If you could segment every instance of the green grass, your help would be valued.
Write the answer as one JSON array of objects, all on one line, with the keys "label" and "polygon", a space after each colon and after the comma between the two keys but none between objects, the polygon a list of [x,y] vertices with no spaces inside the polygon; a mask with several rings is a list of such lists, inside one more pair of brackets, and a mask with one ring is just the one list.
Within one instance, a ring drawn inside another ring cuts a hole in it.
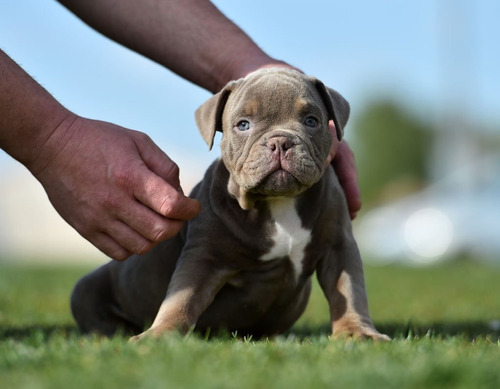
[{"label": "green grass", "polygon": [[238,339],[230,336],[206,340],[192,334],[184,338],[176,334],[160,341],[147,340],[136,345],[128,343],[125,337],[109,339],[92,336],[81,336],[75,328],[68,306],[69,295],[74,282],[89,269],[79,268],[47,267],[3,265],[0,261],[0,388],[287,388],[500,388],[500,351],[499,332],[495,326],[500,317],[500,269],[473,262],[461,262],[430,268],[366,267],[366,278],[372,316],[376,326],[395,338],[391,343],[329,339],[327,307],[320,290],[316,286],[307,311],[289,334],[270,340]]}]

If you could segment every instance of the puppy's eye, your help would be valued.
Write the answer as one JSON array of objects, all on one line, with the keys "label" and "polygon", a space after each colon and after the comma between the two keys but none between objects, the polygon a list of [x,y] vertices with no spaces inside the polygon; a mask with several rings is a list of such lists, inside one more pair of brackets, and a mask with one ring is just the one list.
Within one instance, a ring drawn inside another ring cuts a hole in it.
[{"label": "puppy's eye", "polygon": [[250,129],[250,125],[249,121],[246,120],[242,120],[238,122],[237,125],[238,130],[242,131],[246,131]]},{"label": "puppy's eye", "polygon": [[309,116],[305,119],[304,124],[308,127],[314,128],[317,127],[318,123],[319,123],[317,119],[316,118],[312,116]]}]

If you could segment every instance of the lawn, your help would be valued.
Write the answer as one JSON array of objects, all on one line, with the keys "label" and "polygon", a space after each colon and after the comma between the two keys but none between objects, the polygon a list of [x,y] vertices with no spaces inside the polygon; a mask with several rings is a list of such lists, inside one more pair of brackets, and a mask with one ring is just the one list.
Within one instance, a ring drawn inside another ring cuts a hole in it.
[{"label": "lawn", "polygon": [[316,286],[306,313],[288,334],[271,340],[241,339],[231,336],[206,340],[192,334],[184,338],[177,334],[158,341],[147,340],[137,345],[128,343],[125,337],[109,339],[92,336],[81,336],[76,329],[68,307],[69,294],[75,281],[86,272],[87,268],[0,264],[0,388],[287,388],[500,388],[500,268],[475,262],[462,261],[430,268],[380,267],[366,267],[366,279],[373,321],[378,328],[394,338],[391,343],[376,343],[369,341],[333,340],[328,338],[328,318],[326,304],[320,290]]}]

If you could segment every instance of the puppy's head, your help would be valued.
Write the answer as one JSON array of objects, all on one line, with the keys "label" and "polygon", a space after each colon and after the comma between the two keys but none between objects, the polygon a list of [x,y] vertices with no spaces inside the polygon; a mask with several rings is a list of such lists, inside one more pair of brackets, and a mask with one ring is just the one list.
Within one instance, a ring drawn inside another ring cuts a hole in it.
[{"label": "puppy's head", "polygon": [[221,147],[223,161],[230,174],[228,190],[236,198],[243,209],[249,209],[257,199],[267,197],[296,196],[320,180],[324,170],[332,140],[328,125],[329,120],[333,120],[340,141],[349,115],[349,104],[335,91],[326,87],[318,80],[296,71],[283,68],[272,68],[255,71],[244,78],[229,83],[219,92],[202,105],[195,114],[197,124],[204,139],[211,149],[216,131],[221,131],[223,135]]}]

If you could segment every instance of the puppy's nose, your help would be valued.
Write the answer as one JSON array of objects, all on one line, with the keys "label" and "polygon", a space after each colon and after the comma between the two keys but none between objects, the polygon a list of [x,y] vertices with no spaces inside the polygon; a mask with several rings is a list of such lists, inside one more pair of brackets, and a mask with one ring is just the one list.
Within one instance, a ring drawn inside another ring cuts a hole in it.
[{"label": "puppy's nose", "polygon": [[288,138],[283,136],[277,136],[271,138],[267,141],[266,146],[274,152],[277,153],[285,152],[291,148],[295,146],[294,142]]}]

